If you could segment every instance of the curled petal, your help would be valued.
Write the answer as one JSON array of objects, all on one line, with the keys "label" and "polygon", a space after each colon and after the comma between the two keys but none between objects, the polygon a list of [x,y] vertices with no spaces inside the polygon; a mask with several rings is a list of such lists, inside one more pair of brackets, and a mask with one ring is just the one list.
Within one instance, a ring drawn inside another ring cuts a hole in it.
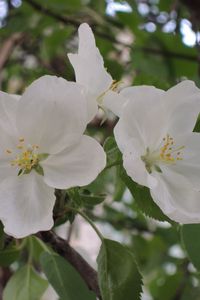
[{"label": "curled petal", "polygon": [[89,97],[88,102],[89,110],[88,115],[88,119],[91,120],[95,115],[97,111],[94,109],[94,105],[92,105],[93,109],[90,109],[90,97],[92,96],[93,101],[96,102],[98,97],[100,96],[109,89],[112,83],[112,78],[110,74],[105,70],[103,59],[96,45],[95,41],[94,36],[91,29],[88,24],[84,23],[79,27],[78,33],[79,31],[79,45],[78,54],[68,54],[68,57],[74,69],[76,78],[76,82],[84,86],[86,93]]}]

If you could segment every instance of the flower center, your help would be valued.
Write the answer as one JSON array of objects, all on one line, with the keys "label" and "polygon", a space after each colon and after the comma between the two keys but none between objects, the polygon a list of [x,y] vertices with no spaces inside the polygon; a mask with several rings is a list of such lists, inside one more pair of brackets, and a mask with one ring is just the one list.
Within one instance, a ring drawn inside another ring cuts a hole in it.
[{"label": "flower center", "polygon": [[26,146],[24,138],[19,138],[19,143],[14,151],[9,149],[6,149],[6,153],[13,156],[13,152],[14,154],[14,160],[13,157],[10,161],[11,166],[19,168],[19,170],[18,175],[27,174],[29,174],[31,171],[33,169],[41,175],[44,175],[43,170],[39,163],[42,159],[43,160],[48,157],[48,154],[38,154],[39,146],[35,144]]},{"label": "flower center", "polygon": [[158,172],[162,172],[159,166],[161,164],[168,164],[166,165],[172,164],[170,165],[176,164],[177,161],[183,160],[182,156],[181,158],[182,151],[185,147],[186,146],[176,147],[174,145],[174,139],[168,134],[163,138],[162,145],[158,150],[152,151],[147,147],[145,155],[141,155],[141,159],[144,163],[146,168],[149,173],[152,173],[153,170],[156,170]]}]

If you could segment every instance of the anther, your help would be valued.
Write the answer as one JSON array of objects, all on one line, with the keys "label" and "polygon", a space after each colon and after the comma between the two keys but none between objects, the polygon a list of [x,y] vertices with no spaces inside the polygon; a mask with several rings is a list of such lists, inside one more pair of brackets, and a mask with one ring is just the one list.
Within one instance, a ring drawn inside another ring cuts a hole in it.
[{"label": "anther", "polygon": [[6,149],[6,153],[9,154],[13,153],[12,152],[10,149]]}]

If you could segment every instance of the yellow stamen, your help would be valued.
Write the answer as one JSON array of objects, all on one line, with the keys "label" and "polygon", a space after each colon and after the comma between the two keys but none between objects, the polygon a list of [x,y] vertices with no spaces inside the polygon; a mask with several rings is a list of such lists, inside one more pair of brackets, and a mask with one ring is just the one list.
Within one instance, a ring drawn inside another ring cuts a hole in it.
[{"label": "yellow stamen", "polygon": [[177,148],[173,148],[172,146],[174,143],[174,141],[172,137],[168,134],[167,135],[163,140],[165,142],[163,146],[160,148],[160,152],[159,154],[161,161],[168,163],[173,163],[178,160],[182,160],[182,158],[178,156],[181,155],[181,150],[185,148],[185,146],[182,146]]}]

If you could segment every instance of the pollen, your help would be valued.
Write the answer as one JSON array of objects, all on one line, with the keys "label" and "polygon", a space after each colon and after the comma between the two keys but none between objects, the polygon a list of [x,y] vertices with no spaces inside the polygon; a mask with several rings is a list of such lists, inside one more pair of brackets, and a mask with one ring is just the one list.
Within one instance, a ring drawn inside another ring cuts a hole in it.
[{"label": "pollen", "polygon": [[[37,165],[39,160],[38,159],[38,153],[35,152],[33,147],[31,148],[29,147],[25,149],[23,146],[22,151],[22,152],[15,157],[16,158],[10,161],[11,165],[14,166],[20,167],[24,172],[32,170],[33,167]],[[18,147],[17,147],[18,149],[20,148]]]},{"label": "pollen", "polygon": [[177,161],[183,160],[183,158],[181,156],[182,152],[180,151],[182,150],[186,147],[184,146],[183,146],[176,148],[172,145],[174,145],[174,140],[168,133],[165,138],[163,138],[164,145],[160,148],[160,154],[159,152],[160,159],[162,162],[169,163],[174,163]]},{"label": "pollen", "polygon": [[38,151],[39,147],[37,144],[25,146],[25,139],[21,136],[18,140],[19,143],[17,144],[16,149],[7,149],[6,148],[5,153],[11,156],[10,165],[14,167],[18,167],[20,170],[20,174],[25,174],[30,172],[33,168],[37,168],[38,165],[40,160]]}]

